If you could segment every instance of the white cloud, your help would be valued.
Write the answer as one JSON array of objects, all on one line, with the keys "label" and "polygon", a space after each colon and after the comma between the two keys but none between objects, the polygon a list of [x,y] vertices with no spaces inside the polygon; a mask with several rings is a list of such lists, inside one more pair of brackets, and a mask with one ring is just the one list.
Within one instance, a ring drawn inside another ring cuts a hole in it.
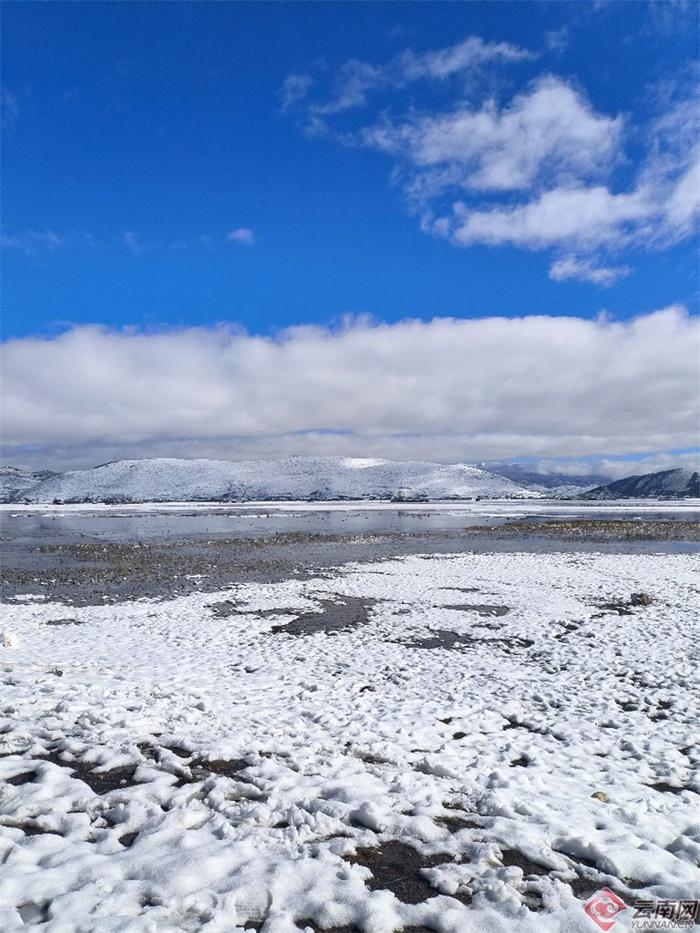
[{"label": "white cloud", "polygon": [[630,240],[637,224],[650,218],[656,209],[646,192],[635,192],[631,194],[612,194],[603,185],[594,187],[558,188],[547,191],[534,200],[519,206],[484,210],[472,209],[462,201],[453,204],[452,215],[437,219],[434,228],[436,233],[446,236],[456,244],[466,246],[476,243],[495,245],[507,244],[536,249],[560,245],[576,245],[595,247],[608,243],[620,244],[624,240]]},{"label": "white cloud", "polygon": [[312,112],[316,114],[330,115],[366,104],[368,92],[384,84],[388,79],[383,69],[366,62],[355,59],[351,59],[342,66],[336,78],[334,89],[330,100],[324,103],[316,103],[311,105]]},{"label": "white cloud", "polygon": [[138,257],[144,254],[150,246],[144,243],[140,235],[133,231],[124,231],[122,234],[123,241],[132,256]]},{"label": "white cloud", "polygon": [[286,77],[280,90],[283,109],[289,109],[303,101],[313,114],[328,116],[366,105],[371,92],[390,89],[399,89],[419,80],[444,81],[453,76],[475,71],[489,62],[516,62],[535,57],[529,51],[506,42],[486,42],[478,36],[471,36],[451,46],[421,53],[408,48],[385,64],[376,64],[356,59],[347,60],[339,69],[333,81],[330,97],[325,100],[309,102],[307,96],[314,80],[307,74],[291,74]]},{"label": "white cloud", "polygon": [[637,475],[679,468],[693,470],[700,470],[700,451],[681,452],[666,451],[657,453],[641,455],[633,458],[605,457],[581,460],[562,461],[558,460],[541,460],[533,465],[534,470],[544,473],[560,473],[568,475],[584,475],[595,474],[617,479]]},{"label": "white cloud", "polygon": [[558,29],[547,31],[544,36],[546,48],[551,52],[559,55],[565,50],[569,43],[570,39],[568,27],[564,26]]},{"label": "white cloud", "polygon": [[52,230],[34,230],[30,229],[20,232],[3,232],[0,236],[0,245],[3,249],[16,250],[32,258],[51,253],[67,246],[72,242],[70,238],[58,234]]},{"label": "white cloud", "polygon": [[690,162],[684,172],[678,177],[673,186],[666,205],[667,224],[673,234],[677,237],[689,235],[693,230],[700,213],[700,144],[693,150]]},{"label": "white cloud", "polygon": [[[700,159],[697,152],[692,159],[674,168],[673,174],[661,174],[658,164],[646,170],[637,186],[626,192],[614,193],[605,185],[584,185],[550,188],[523,203],[491,206],[482,208],[464,200],[455,201],[448,212],[436,215],[429,210],[425,211],[422,220],[422,228],[463,247],[479,243],[494,246],[506,244],[536,250],[554,247],[573,248],[593,254],[604,248],[611,256],[628,247],[664,248],[693,235],[700,212]],[[585,262],[593,262],[590,254]]]},{"label": "white cloud", "polygon": [[486,42],[478,36],[470,36],[452,46],[419,54],[409,48],[391,62],[387,70],[395,75],[396,84],[428,78],[435,79],[445,79],[457,73],[467,71],[485,63],[499,60],[503,62],[515,62],[534,57],[532,53],[525,49],[506,42]]},{"label": "white cloud", "polygon": [[699,418],[697,385],[700,324],[679,308],[671,308],[624,323],[552,317],[411,321],[374,326],[360,319],[337,331],[314,327],[293,328],[274,338],[248,335],[228,328],[186,330],[154,334],[110,331],[99,327],[78,327],[56,338],[26,338],[2,344],[5,455],[13,459],[85,465],[120,456],[160,455],[241,457],[304,453],[345,454],[470,461],[515,456],[574,457],[684,448],[695,442]]},{"label": "white cloud", "polygon": [[[628,246],[662,247],[691,235],[700,212],[700,146],[688,147],[688,126],[694,119],[687,101],[681,102],[650,128],[650,155],[641,166],[636,181],[626,190],[616,192],[603,182],[621,156],[622,117],[597,113],[578,90],[551,74],[539,79],[500,110],[492,99],[477,110],[461,107],[446,114],[416,116],[396,125],[384,120],[361,131],[362,143],[388,153],[407,168],[405,187],[410,200],[421,215],[422,228],[464,248],[475,244],[508,245],[531,249],[574,248],[591,254],[580,257],[579,278],[599,284],[621,279],[620,266],[602,266],[603,275],[595,274],[592,253],[605,249],[612,254]],[[481,191],[497,195],[484,203],[473,197]],[[554,279],[569,277],[555,274],[568,268],[556,262]],[[514,190],[522,193],[519,203],[506,195]],[[444,196],[455,193],[451,204],[443,206]]]},{"label": "white cloud", "polygon": [[[410,211],[419,217],[421,229],[464,248],[480,244],[562,252],[576,256],[579,280],[609,286],[629,272],[616,258],[627,249],[663,250],[693,235],[700,216],[700,106],[688,75],[666,78],[649,89],[647,114],[640,125],[621,113],[600,113],[574,81],[551,73],[540,76],[506,100],[498,97],[506,86],[496,66],[536,57],[531,52],[503,43],[489,43],[473,36],[448,48],[422,53],[407,50],[383,65],[351,60],[340,69],[325,101],[301,101],[307,136],[324,136],[346,146],[373,148],[393,160],[392,181],[402,186]],[[441,82],[440,104],[420,111],[413,96],[403,100],[400,89],[417,81]],[[392,90],[392,97],[358,126],[358,120],[343,125],[343,112],[370,103],[370,92]],[[551,275],[556,281],[571,277],[572,266],[554,257]],[[567,38],[566,30],[543,35],[549,50],[560,51]],[[625,149],[625,132],[636,145],[633,160]],[[460,80],[446,83],[455,74]]]},{"label": "white cloud", "polygon": [[253,245],[255,241],[255,237],[253,231],[245,226],[231,230],[226,237],[229,242],[237,243],[247,245]]},{"label": "white cloud", "polygon": [[288,109],[306,97],[313,83],[313,78],[307,74],[291,74],[286,77],[280,90],[280,94],[283,111]]},{"label": "white cloud", "polygon": [[583,259],[573,256],[569,256],[555,260],[550,267],[549,276],[553,281],[575,280],[587,282],[605,287],[610,287],[621,279],[631,275],[632,269],[628,266],[601,266],[596,264],[590,259]]},{"label": "white cloud", "polygon": [[0,128],[7,130],[13,127],[17,119],[19,112],[19,103],[17,97],[6,88],[0,87]]},{"label": "white cloud", "polygon": [[553,76],[545,76],[501,110],[492,99],[476,110],[463,107],[445,114],[414,117],[398,126],[385,122],[365,130],[362,137],[364,143],[390,153],[419,167],[450,165],[455,168],[450,177],[450,185],[480,190],[504,191],[530,188],[546,174],[548,183],[563,178],[578,178],[608,170],[616,155],[623,118],[597,114],[583,96],[567,83]]}]

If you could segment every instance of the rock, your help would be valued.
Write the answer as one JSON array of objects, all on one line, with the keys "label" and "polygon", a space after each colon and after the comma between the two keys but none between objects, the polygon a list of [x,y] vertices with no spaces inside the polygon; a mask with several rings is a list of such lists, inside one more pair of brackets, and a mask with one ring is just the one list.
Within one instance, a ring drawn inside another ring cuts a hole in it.
[{"label": "rock", "polygon": [[653,601],[652,597],[648,594],[644,592],[639,592],[637,593],[632,593],[629,601],[631,606],[649,606]]}]

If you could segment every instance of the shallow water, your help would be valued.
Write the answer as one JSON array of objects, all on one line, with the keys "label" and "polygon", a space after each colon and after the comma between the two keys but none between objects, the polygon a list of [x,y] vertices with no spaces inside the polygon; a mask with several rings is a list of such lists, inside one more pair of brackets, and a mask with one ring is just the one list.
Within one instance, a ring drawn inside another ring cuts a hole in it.
[{"label": "shallow water", "polygon": [[280,533],[337,534],[435,533],[457,531],[471,526],[500,525],[512,520],[562,518],[686,521],[700,521],[700,501],[622,500],[606,503],[569,500],[483,500],[481,501],[397,504],[382,502],[350,503],[264,503],[223,505],[219,503],[171,503],[124,506],[85,505],[63,506],[5,506],[0,509],[0,530],[6,540],[20,541],[30,539],[46,542],[75,539],[118,541],[163,541],[204,537],[266,537]]},{"label": "shallow water", "polygon": [[691,502],[584,503],[558,500],[486,501],[460,503],[270,503],[239,505],[174,503],[158,505],[115,506],[7,507],[0,511],[1,536],[0,594],[10,600],[36,594],[77,606],[145,597],[163,598],[194,591],[221,589],[241,581],[270,581],[331,573],[348,562],[381,560],[411,554],[535,552],[544,555],[558,553],[698,553],[700,544],[690,524],[698,521],[699,509]]}]

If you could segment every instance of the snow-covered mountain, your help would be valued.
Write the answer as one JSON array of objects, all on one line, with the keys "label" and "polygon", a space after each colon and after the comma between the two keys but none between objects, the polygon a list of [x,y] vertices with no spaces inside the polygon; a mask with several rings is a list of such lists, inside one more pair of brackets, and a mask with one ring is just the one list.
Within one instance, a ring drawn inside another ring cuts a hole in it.
[{"label": "snow-covered mountain", "polygon": [[611,482],[611,477],[598,474],[589,474],[543,473],[532,470],[519,463],[510,461],[487,461],[475,464],[479,468],[489,472],[509,479],[529,489],[540,492],[549,497],[566,497],[577,496],[582,492]]},{"label": "snow-covered mountain", "polygon": [[664,498],[700,497],[700,473],[682,468],[663,471],[633,476],[599,487],[581,494],[581,498],[592,499],[640,498],[645,497]]},{"label": "snow-covered mountain", "polygon": [[400,462],[378,459],[315,457],[289,457],[272,460],[237,461],[158,459],[116,461],[94,468],[52,476],[22,490],[8,501],[47,503],[55,502],[242,501],[282,499],[305,500],[361,499],[460,499],[480,497],[536,498],[540,495],[507,479],[474,467],[417,461]]},{"label": "snow-covered mountain", "polygon": [[51,471],[32,472],[9,466],[0,466],[0,501],[5,502],[21,498],[22,494],[42,481],[60,475]]}]

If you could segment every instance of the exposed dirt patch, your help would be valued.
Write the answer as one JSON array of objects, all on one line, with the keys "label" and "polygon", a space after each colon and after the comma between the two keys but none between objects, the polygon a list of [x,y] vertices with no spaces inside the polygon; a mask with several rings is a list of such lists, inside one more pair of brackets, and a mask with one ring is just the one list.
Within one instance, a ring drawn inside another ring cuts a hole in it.
[{"label": "exposed dirt patch", "polygon": [[[396,841],[388,841],[376,847],[359,848],[354,857],[347,859],[353,863],[361,865],[371,870],[372,877],[365,882],[371,890],[390,890],[401,902],[414,904],[424,902],[440,893],[431,886],[421,870],[454,861],[453,857],[446,853],[430,856],[421,855],[416,849],[404,843]],[[464,903],[470,903],[471,895],[458,893],[452,896]]]},{"label": "exposed dirt patch", "polygon": [[51,750],[36,759],[43,762],[50,762],[71,772],[73,777],[82,781],[86,784],[98,795],[103,795],[115,790],[136,786],[138,782],[134,781],[134,776],[136,769],[135,764],[104,771],[97,771],[81,762],[73,760],[65,761],[56,750]]},{"label": "exposed dirt patch", "polygon": [[534,876],[550,875],[551,869],[535,862],[515,850],[506,849],[502,851],[501,861],[505,867],[517,867],[521,869],[525,877]]},{"label": "exposed dirt patch", "polygon": [[554,850],[572,860],[575,864],[577,869],[583,867],[595,870],[596,872],[600,871],[596,862],[583,856],[573,856],[568,853],[558,850]]},{"label": "exposed dirt patch", "polygon": [[34,781],[37,775],[37,771],[31,770],[33,771],[27,771],[4,779],[4,783],[6,783],[15,786],[21,786]]},{"label": "exposed dirt patch", "polygon": [[[309,920],[297,921],[297,926],[301,929],[310,929],[316,933],[362,933],[361,928],[350,925],[340,927],[324,928],[318,925],[315,921]],[[431,928],[423,926],[405,926],[400,928],[400,933],[433,933]]]},{"label": "exposed dirt patch", "polygon": [[[49,752],[31,761],[31,765],[37,762],[50,762],[71,772],[72,776],[84,782],[98,795],[103,795],[114,790],[137,785],[133,779],[137,767],[131,765],[104,772],[95,771],[79,762],[62,760],[56,752]],[[37,778],[38,772],[35,767],[13,777],[5,779],[6,783],[18,786],[32,782]]]},{"label": "exposed dirt patch", "polygon": [[544,910],[544,901],[541,892],[533,890],[527,890],[521,893],[522,902],[530,911],[537,912]]},{"label": "exposed dirt patch", "polygon": [[523,903],[529,910],[537,912],[544,909],[544,902],[541,892],[533,888],[531,883],[539,877],[551,875],[551,869],[533,861],[516,850],[504,849],[502,853],[501,860],[504,867],[516,867],[522,870],[524,878],[524,889],[519,892]]},{"label": "exposed dirt patch", "polygon": [[635,614],[633,607],[628,602],[620,600],[616,600],[608,603],[598,603],[597,606],[603,611],[597,614],[596,618],[606,614],[616,614],[620,616],[629,616]]},{"label": "exposed dirt patch", "polygon": [[197,759],[189,764],[191,778],[181,778],[178,782],[178,786],[207,779],[213,775],[227,777],[243,783],[254,783],[241,772],[250,767],[250,763],[244,759],[234,759],[226,760],[222,759],[212,760]]},{"label": "exposed dirt patch", "polygon": [[97,772],[86,768],[80,765],[71,766],[74,776],[86,783],[96,794],[103,795],[112,791],[134,786],[138,783],[133,780],[136,768],[132,766],[127,766],[110,770],[106,772]]},{"label": "exposed dirt patch", "polygon": [[560,622],[562,630],[554,635],[554,639],[560,640],[567,637],[572,633],[577,631],[584,623],[582,619],[578,621],[572,621]]},{"label": "exposed dirt patch", "polygon": [[47,834],[58,835],[63,835],[57,830],[47,828],[33,821],[26,821],[28,822],[7,823],[7,822],[0,824],[5,827],[19,829],[27,836],[43,835]]},{"label": "exposed dirt patch", "polygon": [[571,889],[574,896],[582,900],[586,900],[600,889],[601,883],[587,877],[579,876],[574,879],[566,882]]},{"label": "exposed dirt patch", "polygon": [[358,597],[342,597],[342,601],[323,600],[321,612],[306,612],[298,615],[291,622],[272,626],[271,634],[278,634],[283,633],[297,637],[301,637],[318,633],[337,633],[354,628],[369,621],[369,610],[375,604],[375,600]]},{"label": "exposed dirt patch", "polygon": [[511,611],[511,607],[503,605],[479,604],[473,604],[465,603],[463,604],[450,604],[439,607],[441,608],[468,612],[472,612],[483,617],[502,617]]},{"label": "exposed dirt patch", "polygon": [[324,928],[320,926],[313,920],[306,919],[304,920],[297,921],[298,928],[302,930],[306,929],[310,929],[316,933],[362,933],[362,929],[351,925],[345,925],[341,927]]},{"label": "exposed dirt patch", "polygon": [[178,757],[185,759],[191,757],[191,753],[186,749],[176,746],[163,746],[166,750],[173,753]]},{"label": "exposed dirt patch", "polygon": [[526,722],[510,718],[509,718],[507,722],[503,727],[504,730],[513,729],[524,729],[534,734],[538,734],[545,735],[550,733],[546,727],[538,727]]},{"label": "exposed dirt patch", "polygon": [[635,610],[647,607],[653,603],[652,597],[648,594],[641,592],[637,593],[632,593],[628,599],[618,597],[608,602],[596,603],[597,607],[603,611],[593,617],[596,618],[608,613],[614,613],[621,616],[628,616],[636,614]]},{"label": "exposed dirt patch", "polygon": [[649,785],[651,788],[661,793],[666,793],[679,794],[685,791],[692,791],[692,789],[684,786],[671,785],[671,784],[662,781]]},{"label": "exposed dirt patch", "polygon": [[435,822],[440,825],[445,827],[450,833],[455,833],[465,829],[473,829],[480,830],[484,827],[466,815],[460,815],[456,814],[436,817]]},{"label": "exposed dirt patch", "polygon": [[426,649],[462,650],[478,644],[488,644],[527,648],[534,644],[533,640],[517,636],[497,638],[481,638],[470,635],[449,630],[430,628],[431,635],[423,637],[418,637],[411,640],[397,640],[395,643],[408,647]]},{"label": "exposed dirt patch", "polygon": [[234,616],[247,615],[253,615],[258,618],[273,618],[282,615],[294,615],[298,613],[298,609],[288,608],[278,608],[263,610],[252,610],[246,606],[231,600],[227,600],[211,604],[207,607],[211,609],[213,615],[218,618],[229,618]]},{"label": "exposed dirt patch", "polygon": [[85,624],[84,621],[73,618],[63,618],[57,619],[47,620],[45,624],[51,626],[57,626],[80,625]]}]

